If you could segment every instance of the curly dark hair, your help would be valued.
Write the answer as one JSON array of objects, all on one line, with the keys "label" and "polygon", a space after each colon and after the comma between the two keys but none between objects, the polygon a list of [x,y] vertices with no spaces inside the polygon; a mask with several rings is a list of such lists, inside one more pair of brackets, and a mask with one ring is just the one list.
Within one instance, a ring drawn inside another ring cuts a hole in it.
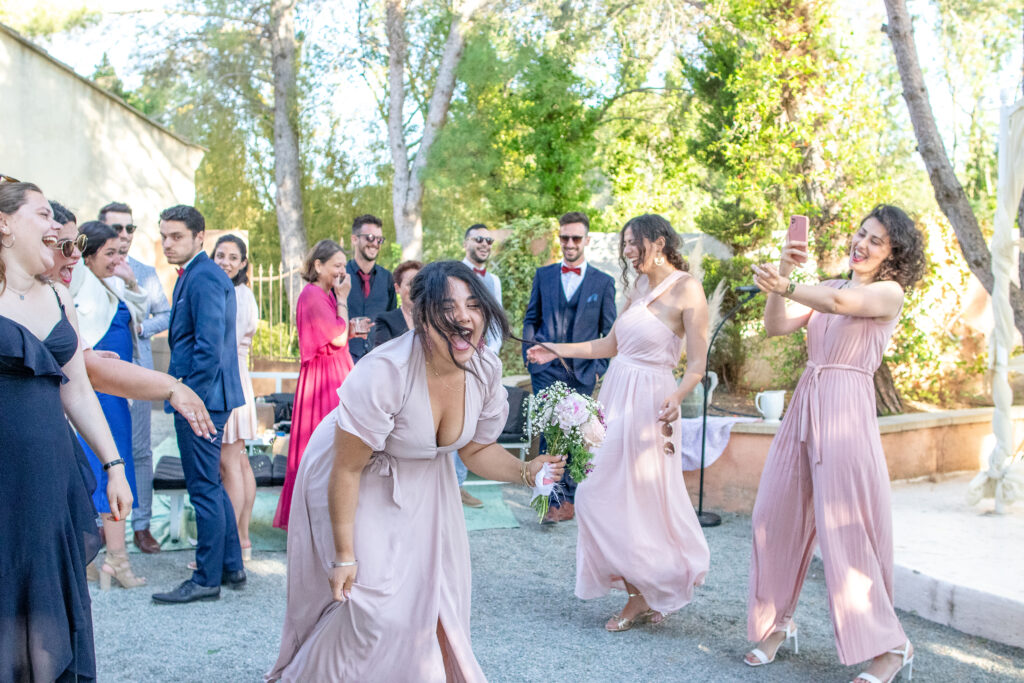
[{"label": "curly dark hair", "polygon": [[638,248],[640,261],[644,260],[646,253],[645,240],[654,243],[659,237],[664,238],[665,245],[662,253],[669,263],[678,270],[686,272],[690,268],[679,250],[681,243],[679,236],[674,230],[668,220],[657,214],[644,214],[628,220],[620,232],[619,258],[622,269],[621,278],[625,289],[629,289],[630,283],[629,273],[630,265],[624,254],[625,242],[625,233],[627,229],[631,232]]},{"label": "curly dark hair", "polygon": [[860,227],[871,218],[878,220],[886,229],[891,249],[891,253],[880,266],[876,280],[889,280],[897,282],[905,291],[910,289],[923,277],[926,267],[925,245],[923,235],[914,222],[902,209],[892,205],[878,204],[860,222]]}]

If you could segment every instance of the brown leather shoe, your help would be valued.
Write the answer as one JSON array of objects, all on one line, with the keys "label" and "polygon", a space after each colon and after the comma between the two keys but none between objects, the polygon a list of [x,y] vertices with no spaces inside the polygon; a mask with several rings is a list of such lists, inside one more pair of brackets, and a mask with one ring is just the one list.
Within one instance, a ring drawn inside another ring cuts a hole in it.
[{"label": "brown leather shoe", "polygon": [[560,513],[559,517],[559,521],[571,521],[574,517],[574,507],[573,503],[567,501],[563,501],[558,509]]},{"label": "brown leather shoe", "polygon": [[551,525],[557,523],[561,518],[560,508],[549,506],[548,510],[543,518],[540,522],[541,525]]},{"label": "brown leather shoe", "polygon": [[147,554],[155,554],[160,552],[161,548],[159,543],[152,535],[149,529],[148,528],[135,531],[133,537],[134,543],[139,550]]}]

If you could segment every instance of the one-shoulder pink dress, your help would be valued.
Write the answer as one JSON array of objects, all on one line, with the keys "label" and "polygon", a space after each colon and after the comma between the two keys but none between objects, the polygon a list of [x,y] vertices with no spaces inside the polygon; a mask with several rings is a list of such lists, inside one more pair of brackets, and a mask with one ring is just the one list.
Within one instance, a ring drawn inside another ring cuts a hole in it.
[{"label": "one-shoulder pink dress", "polygon": [[[678,419],[673,425],[673,437],[663,437],[657,417],[662,402],[677,386],[672,372],[681,356],[683,341],[648,309],[648,305],[686,274],[679,272],[669,276],[653,290],[633,302],[614,324],[619,354],[609,364],[598,398],[605,408],[608,421],[606,440],[595,454],[594,470],[575,492],[578,529],[576,595],[584,599],[601,597],[611,589],[625,590],[624,580],[637,587],[651,608],[667,614],[690,603],[695,587],[702,583],[709,567],[709,550],[683,481]],[[665,454],[665,441],[673,441],[674,453]],[[645,276],[636,285],[642,291],[646,284]]]},{"label": "one-shoulder pink dress", "polygon": [[[485,681],[469,642],[471,581],[469,545],[451,452],[472,442],[488,444],[497,440],[508,414],[507,393],[501,383],[501,362],[487,348],[475,355],[466,381],[464,426],[456,443],[441,448],[436,445],[422,346],[413,332],[408,332],[364,356],[339,391],[339,407],[322,421],[310,438],[296,478],[288,532],[287,607],[278,661],[267,675],[266,681],[444,682],[446,674],[437,634],[439,622],[445,634],[454,681]],[[334,457],[334,441],[338,428],[358,437],[375,452],[361,477],[354,529],[355,556],[360,565],[350,599],[344,603],[333,602],[328,576],[328,562],[336,557],[328,504],[328,484]]]}]

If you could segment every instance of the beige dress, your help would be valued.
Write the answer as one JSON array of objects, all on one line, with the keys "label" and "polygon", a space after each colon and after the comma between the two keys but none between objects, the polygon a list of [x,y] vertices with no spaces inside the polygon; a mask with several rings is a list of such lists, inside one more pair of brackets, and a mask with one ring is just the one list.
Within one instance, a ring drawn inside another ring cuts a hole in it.
[{"label": "beige dress", "polygon": [[[287,606],[279,658],[265,680],[390,682],[447,680],[436,630],[444,628],[454,681],[485,681],[470,645],[471,581],[469,547],[451,452],[472,442],[494,443],[507,421],[507,394],[501,383],[501,363],[488,349],[476,355],[470,365],[477,375],[467,374],[464,424],[457,442],[443,448],[436,445],[422,346],[411,331],[364,356],[339,390],[340,405],[321,422],[310,438],[296,477],[288,530]],[[335,555],[328,501],[328,480],[333,466],[335,433],[339,428],[358,437],[375,452],[361,477],[354,532],[355,554],[360,566],[349,602],[333,602],[327,564]]]},{"label": "beige dress", "polygon": [[223,442],[229,444],[239,440],[256,438],[258,428],[254,392],[248,368],[252,339],[258,327],[259,314],[256,300],[250,288],[243,284],[235,287],[236,301],[236,333],[238,353],[238,366],[245,404],[234,409],[225,424]]}]

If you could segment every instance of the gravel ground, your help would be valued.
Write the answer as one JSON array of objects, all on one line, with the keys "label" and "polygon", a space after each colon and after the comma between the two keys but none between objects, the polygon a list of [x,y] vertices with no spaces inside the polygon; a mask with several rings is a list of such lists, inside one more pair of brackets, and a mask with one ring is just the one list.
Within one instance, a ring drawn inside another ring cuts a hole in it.
[{"label": "gravel ground", "polygon": [[[746,581],[749,562],[749,517],[725,516],[723,525],[706,531],[712,554],[711,573],[692,604],[662,624],[614,634],[604,632],[603,623],[625,603],[621,593],[586,602],[573,597],[576,522],[541,528],[526,505],[526,491],[507,486],[505,497],[522,527],[472,532],[473,590],[472,633],[475,653],[490,681],[849,681],[860,669],[839,665],[833,641],[821,565],[816,560],[810,569],[797,619],[800,625],[801,650],[798,656],[783,648],[775,664],[756,670],[744,666]],[[249,584],[243,592],[223,591],[219,602],[160,607],[150,601],[151,592],[169,589],[189,575],[184,566],[192,553],[166,552],[156,556],[131,555],[136,572],[150,579],[147,588],[101,592],[92,587],[100,681],[258,681],[276,658],[285,603],[285,554],[259,552],[248,566]],[[905,613],[900,617],[917,650],[914,673],[920,681],[1024,681],[1024,651],[966,635]]]}]

